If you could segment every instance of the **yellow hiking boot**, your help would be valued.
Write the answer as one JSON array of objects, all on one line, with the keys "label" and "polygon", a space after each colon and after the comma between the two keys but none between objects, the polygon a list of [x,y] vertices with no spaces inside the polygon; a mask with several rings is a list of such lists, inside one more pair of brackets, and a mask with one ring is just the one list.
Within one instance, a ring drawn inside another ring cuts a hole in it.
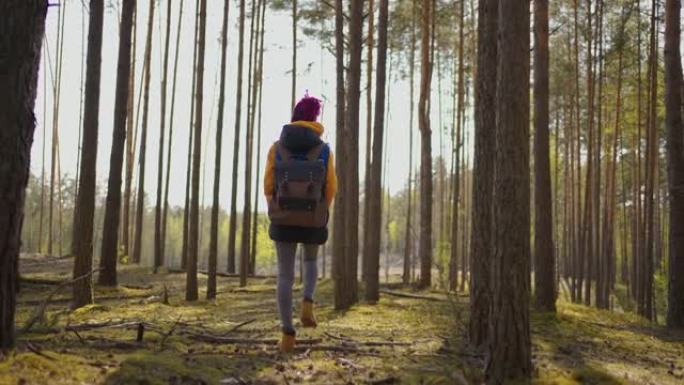
[{"label": "yellow hiking boot", "polygon": [[294,334],[289,334],[283,333],[279,345],[279,349],[281,353],[288,354],[293,353],[296,342],[296,338]]},{"label": "yellow hiking boot", "polygon": [[314,305],[313,301],[306,299],[305,298],[302,302],[301,320],[303,327],[313,327],[313,328],[317,327],[317,322],[313,312],[313,305]]}]

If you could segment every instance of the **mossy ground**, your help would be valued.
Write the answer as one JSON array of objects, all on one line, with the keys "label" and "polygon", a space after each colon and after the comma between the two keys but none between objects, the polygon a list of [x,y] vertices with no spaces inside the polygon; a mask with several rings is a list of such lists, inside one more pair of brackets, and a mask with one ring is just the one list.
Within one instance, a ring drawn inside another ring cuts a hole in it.
[{"label": "mossy ground", "polygon": [[[183,328],[208,334],[257,339],[274,339],[280,336],[275,310],[274,279],[253,279],[246,290],[239,290],[235,279],[219,278],[219,299],[184,302],[184,275],[163,273],[154,275],[146,268],[122,267],[119,289],[96,289],[96,298],[110,298],[98,301],[98,305],[71,312],[67,310],[68,289],[54,297],[57,302],[48,307],[46,321],[20,336],[17,350],[0,360],[0,384],[218,384],[223,380],[235,379],[233,383],[274,384],[364,384],[385,379],[387,384],[442,384],[481,383],[484,357],[464,348],[464,322],[467,318],[467,297],[453,297],[448,301],[428,301],[384,295],[376,305],[361,303],[345,313],[332,310],[332,283],[328,280],[320,281],[317,295],[319,327],[315,329],[299,329],[299,339],[319,338],[324,346],[342,346],[339,336],[352,341],[392,341],[409,345],[370,347],[362,346],[361,353],[318,351],[301,352],[290,357],[279,356],[274,345],[200,343],[177,331]],[[684,337],[644,323],[631,315],[597,310],[560,300],[557,314],[532,313],[533,347],[536,384],[684,384]],[[105,328],[75,333],[63,330],[65,325],[109,320],[143,321],[156,326],[158,330],[147,330],[142,344],[135,344],[136,328]],[[54,286],[32,284],[22,286],[17,317],[18,329],[35,313],[36,302],[52,290]],[[170,305],[163,305],[159,299],[165,285],[168,289]],[[45,277],[60,275],[54,269],[51,273],[32,271]],[[175,326],[175,333],[166,339],[162,336]],[[227,334],[233,328],[246,320],[251,322]]]}]

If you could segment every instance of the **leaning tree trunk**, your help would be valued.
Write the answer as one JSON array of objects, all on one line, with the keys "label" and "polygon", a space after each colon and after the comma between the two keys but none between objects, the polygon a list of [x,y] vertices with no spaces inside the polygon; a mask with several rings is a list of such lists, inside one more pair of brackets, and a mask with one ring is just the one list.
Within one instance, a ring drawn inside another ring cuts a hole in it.
[{"label": "leaning tree trunk", "polygon": [[188,249],[188,257],[186,271],[186,301],[194,301],[198,299],[197,267],[199,246],[199,195],[201,156],[202,132],[203,106],[203,91],[204,73],[206,30],[206,18],[207,0],[201,0],[199,12],[199,22],[200,20],[197,66],[197,77],[195,95],[195,117],[194,144],[192,168],[191,206],[190,211]]},{"label": "leaning tree trunk", "polygon": [[123,2],[117,70],[117,77],[112,145],[106,202],[100,264],[101,269],[98,282],[100,285],[113,286],[117,285],[118,232],[121,209],[121,194],[122,174],[126,135],[126,124],[128,109],[128,100],[130,83],[129,79],[131,70],[130,62],[131,58],[131,44],[133,15],[136,5],[136,0],[127,0]]},{"label": "leaning tree trunk", "polygon": [[149,106],[149,87],[151,79],[151,64],[152,43],[155,2],[150,0],[147,30],[147,37],[144,62],[145,62],[144,79],[143,114],[141,137],[140,142],[138,186],[136,201],[135,236],[132,259],[133,263],[141,263],[142,249],[143,227],[145,193],[144,189],[146,156],[147,133]]},{"label": "leaning tree trunk", "polygon": [[534,116],[535,134],[534,142],[535,166],[535,231],[534,236],[535,276],[535,307],[540,310],[547,311],[555,311],[556,292],[555,283],[555,262],[553,242],[553,225],[551,195],[551,185],[549,143],[549,62],[548,41],[549,35],[548,0],[534,0],[534,35],[535,39],[534,60],[535,65],[534,76],[534,98],[535,112]]},{"label": "leaning tree trunk", "polygon": [[15,344],[14,321],[19,273],[19,255],[21,243],[21,233],[24,214],[25,191],[30,173],[30,152],[36,123],[34,113],[38,76],[48,3],[46,0],[11,0],[0,3],[0,44],[8,55],[0,64],[0,89],[13,91],[0,93],[0,186],[0,351],[12,348]]},{"label": "leaning tree trunk", "polygon": [[478,74],[475,86],[475,140],[473,166],[473,205],[471,251],[470,323],[469,328],[469,338],[472,346],[481,347],[488,341],[488,313],[491,305],[491,285],[490,276],[492,257],[492,201],[494,174],[493,158],[496,153],[495,146],[496,118],[491,112],[496,105],[497,59],[497,44],[498,0],[483,0],[478,11],[478,51],[477,62]]},{"label": "leaning tree trunk", "polygon": [[101,61],[104,6],[104,0],[90,0],[90,12],[86,79],[82,152],[82,158],[79,183],[79,190],[74,210],[74,217],[72,235],[72,254],[75,258],[73,270],[73,278],[77,279],[72,286],[73,292],[72,307],[77,308],[92,302],[92,278],[90,274],[92,269],[93,239],[93,226],[95,206],[97,150],[98,141]]},{"label": "leaning tree trunk", "polygon": [[668,138],[667,144],[668,160],[668,175],[670,199],[670,217],[669,276],[667,324],[669,328],[684,328],[684,132],[681,113],[683,84],[682,75],[680,44],[681,25],[680,18],[681,0],[667,0],[665,7],[665,89],[666,123]]},{"label": "leaning tree trunk", "polygon": [[239,157],[240,135],[242,103],[243,66],[244,50],[245,9],[245,0],[240,0],[239,31],[239,40],[236,94],[235,120],[232,179],[231,206],[230,212],[228,254],[227,269],[229,273],[235,273],[236,267],[236,258],[237,208],[237,191],[238,177]]},{"label": "leaning tree trunk", "polygon": [[213,202],[211,214],[210,242],[209,253],[207,291],[207,299],[214,299],[216,296],[216,284],[218,241],[218,233],[220,178],[221,162],[222,139],[225,99],[226,69],[229,7],[229,3],[227,0],[224,5],[223,19],[223,23],[221,35],[221,73],[217,120],[215,166],[213,193]]},{"label": "leaning tree trunk", "polygon": [[166,32],[163,63],[163,71],[161,87],[160,137],[158,157],[157,190],[155,213],[154,253],[154,272],[156,273],[159,267],[163,267],[164,263],[162,228],[163,224],[162,217],[163,174],[165,138],[167,97],[168,65],[169,54],[172,0],[167,0],[167,9]]},{"label": "leaning tree trunk", "polygon": [[365,278],[366,286],[366,300],[370,302],[377,302],[379,298],[379,269],[382,216],[382,176],[383,144],[385,117],[385,96],[387,49],[388,19],[388,0],[380,0],[379,9],[377,60],[375,107],[372,161],[371,165],[370,186],[369,206],[369,226],[365,234],[377,235],[369,238],[367,274]]},{"label": "leaning tree trunk", "polygon": [[498,61],[496,111],[496,145],[493,208],[494,227],[493,231],[492,286],[493,291],[490,325],[489,346],[485,372],[487,384],[501,384],[510,380],[525,380],[532,376],[531,349],[529,315],[530,288],[530,197],[529,136],[529,64],[530,60],[529,23],[529,2],[522,0],[499,2],[499,15],[505,16],[500,19],[498,38]]},{"label": "leaning tree trunk", "polygon": [[419,253],[421,260],[421,273],[419,285],[423,288],[431,287],[432,251],[432,168],[431,139],[429,103],[431,76],[430,45],[431,34],[432,0],[423,0],[421,32],[421,82],[419,104],[419,128],[421,135],[420,199],[420,226]]}]

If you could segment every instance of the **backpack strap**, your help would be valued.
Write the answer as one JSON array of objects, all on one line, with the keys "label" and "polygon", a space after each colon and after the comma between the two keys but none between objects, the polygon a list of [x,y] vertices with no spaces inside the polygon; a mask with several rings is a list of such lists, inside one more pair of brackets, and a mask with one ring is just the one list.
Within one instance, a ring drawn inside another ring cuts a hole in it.
[{"label": "backpack strap", "polygon": [[321,143],[316,146],[310,149],[308,153],[307,154],[307,160],[312,161],[319,159],[325,146],[325,143]]},{"label": "backpack strap", "polygon": [[283,161],[285,162],[289,161],[292,156],[292,154],[285,146],[281,146],[278,140],[275,144],[276,148],[275,147],[276,153],[276,159],[278,162]]},{"label": "backpack strap", "polygon": [[327,170],[330,152],[330,148],[328,143],[324,143],[319,156],[318,159],[323,161],[326,170]]}]

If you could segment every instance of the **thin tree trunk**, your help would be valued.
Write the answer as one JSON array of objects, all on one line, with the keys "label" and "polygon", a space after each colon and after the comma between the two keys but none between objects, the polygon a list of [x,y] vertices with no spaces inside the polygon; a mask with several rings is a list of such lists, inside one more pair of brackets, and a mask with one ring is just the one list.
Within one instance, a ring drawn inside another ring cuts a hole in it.
[{"label": "thin tree trunk", "polygon": [[407,208],[404,247],[403,272],[402,280],[405,285],[409,283],[411,279],[412,253],[412,230],[411,226],[412,218],[412,202],[413,188],[412,184],[413,180],[413,141],[414,103],[414,88],[415,66],[416,34],[416,0],[412,0],[411,48],[409,63],[410,80],[409,125],[409,168],[407,192]]},{"label": "thin tree trunk", "polygon": [[104,0],[90,0],[90,8],[86,85],[85,92],[86,98],[82,146],[83,150],[80,177],[78,182],[80,186],[74,210],[71,253],[75,258],[73,272],[74,279],[88,274],[85,278],[74,281],[72,287],[73,291],[72,307],[77,308],[92,302],[92,276],[88,273],[92,272],[93,236],[93,226],[95,206],[97,150],[98,142],[100,86],[102,41],[104,6]]},{"label": "thin tree trunk", "polygon": [[421,268],[420,287],[427,288],[431,286],[432,251],[432,163],[430,117],[429,99],[430,95],[431,73],[430,50],[432,10],[432,0],[423,0],[421,31],[421,82],[419,104],[419,127],[421,135],[420,210],[420,228],[419,253],[421,260]]},{"label": "thin tree trunk", "polygon": [[157,192],[155,212],[154,256],[154,272],[156,273],[159,267],[164,266],[163,239],[162,235],[163,231],[162,210],[163,181],[165,132],[166,120],[167,96],[168,70],[168,63],[169,55],[172,0],[167,0],[167,7],[166,34],[165,40],[163,64],[163,72],[161,86],[161,95],[160,134],[159,151],[157,173]]},{"label": "thin tree trunk", "polygon": [[110,166],[108,182],[100,263],[101,270],[99,274],[98,284],[108,286],[116,286],[117,282],[118,238],[118,232],[120,221],[122,172],[126,138],[126,125],[128,109],[128,103],[131,69],[131,43],[133,19],[136,6],[136,0],[127,0],[123,3],[120,35],[114,120],[113,127],[112,148],[110,156]]},{"label": "thin tree trunk", "polygon": [[131,61],[130,64],[129,91],[127,103],[125,170],[122,217],[123,217],[122,230],[122,242],[124,255],[130,256],[130,213],[131,191],[134,165],[135,151],[135,142],[137,123],[137,118],[134,123],[135,84],[137,25],[137,3],[133,18],[132,47]]},{"label": "thin tree trunk", "polygon": [[165,183],[164,188],[163,209],[161,231],[161,251],[164,256],[165,254],[169,204],[168,201],[172,153],[173,134],[175,110],[176,88],[177,84],[178,64],[180,53],[180,40],[182,28],[182,19],[184,3],[184,0],[180,0],[178,22],[174,58],[174,63],[173,84],[171,94],[171,102],[169,118],[169,138],[167,154]]},{"label": "thin tree trunk", "polygon": [[534,140],[535,188],[535,230],[534,234],[535,280],[535,307],[540,310],[555,312],[556,291],[554,275],[555,269],[555,261],[553,241],[553,229],[549,143],[549,41],[548,0],[534,0],[534,7],[534,99],[535,111],[534,116],[535,136]]},{"label": "thin tree trunk", "polygon": [[372,238],[377,234],[370,231],[371,226],[370,222],[371,182],[371,163],[372,131],[372,95],[373,51],[374,25],[374,0],[368,0],[368,25],[367,48],[366,74],[367,78],[366,87],[366,138],[365,161],[364,184],[364,203],[363,218],[364,222],[363,227],[363,250],[362,277],[364,281],[369,274],[373,274],[372,271],[373,259],[371,249]]},{"label": "thin tree trunk", "polygon": [[231,202],[230,220],[229,227],[228,260],[228,273],[235,273],[236,263],[236,250],[237,216],[237,191],[238,177],[237,173],[239,165],[240,127],[241,127],[242,95],[243,71],[244,45],[245,13],[245,0],[240,0],[239,31],[239,39],[237,79],[237,85],[235,121],[234,144]]},{"label": "thin tree trunk", "polygon": [[298,14],[298,0],[292,0],[292,40],[293,44],[292,51],[292,69],[291,104],[291,110],[293,110],[295,106],[296,97],[297,67],[297,36]]},{"label": "thin tree trunk", "polygon": [[366,284],[366,300],[373,303],[379,301],[379,269],[382,220],[382,178],[383,144],[385,117],[385,99],[387,48],[388,20],[388,0],[380,0],[379,9],[377,58],[375,108],[372,161],[370,180],[369,213],[369,226],[365,234],[373,234],[378,235],[369,238],[368,252],[367,257],[368,262],[365,280]]},{"label": "thin tree trunk", "polygon": [[186,301],[194,301],[198,299],[198,292],[197,271],[199,244],[199,195],[201,156],[203,108],[203,92],[204,76],[205,54],[206,30],[206,18],[207,0],[201,0],[199,11],[199,33],[197,67],[197,77],[195,93],[195,121],[194,144],[192,169],[191,206],[190,212],[188,249],[188,253],[186,283]]},{"label": "thin tree trunk", "polygon": [[0,3],[0,44],[9,55],[2,62],[2,71],[4,76],[0,76],[0,88],[4,90],[15,90],[15,92],[0,92],[0,140],[0,162],[3,166],[0,170],[0,258],[0,350],[7,351],[15,346],[15,313],[19,274],[19,258],[22,226],[24,215],[25,191],[30,173],[30,156],[35,126],[34,110],[37,91],[37,85],[48,4],[45,0],[11,0]]},{"label": "thin tree trunk", "polygon": [[217,266],[219,211],[220,207],[219,196],[220,198],[220,178],[222,147],[223,121],[224,119],[227,55],[229,11],[229,0],[224,2],[223,20],[221,36],[221,59],[220,86],[218,106],[216,138],[215,146],[216,144],[213,190],[213,202],[211,212],[211,221],[208,272],[207,291],[207,299],[214,299],[216,296],[216,280]]},{"label": "thin tree trunk", "polygon": [[154,1],[150,1],[148,20],[147,39],[144,59],[147,64],[144,71],[143,117],[140,144],[139,163],[139,173],[137,199],[135,232],[135,236],[132,260],[133,263],[140,263],[142,258],[143,221],[145,208],[145,193],[144,189],[145,177],[146,151],[149,105],[149,87],[151,79],[151,63],[152,43],[154,20],[154,12],[155,10]]}]

